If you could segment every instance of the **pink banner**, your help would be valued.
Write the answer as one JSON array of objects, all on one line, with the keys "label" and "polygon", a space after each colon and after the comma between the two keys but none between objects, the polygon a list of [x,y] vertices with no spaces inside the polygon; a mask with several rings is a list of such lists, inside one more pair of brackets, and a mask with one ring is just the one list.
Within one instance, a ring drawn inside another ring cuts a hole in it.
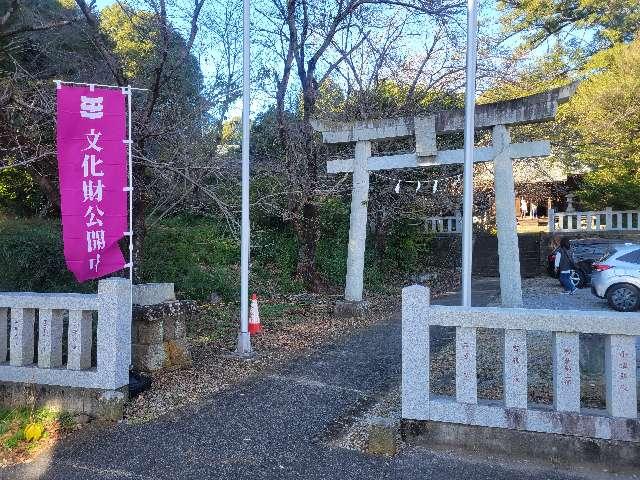
[{"label": "pink banner", "polygon": [[57,90],[57,151],[60,185],[62,221],[65,259],[69,269],[80,282],[101,277],[124,268],[125,260],[118,243],[127,229],[127,168],[126,123],[125,96],[120,89],[109,89],[63,86]]}]

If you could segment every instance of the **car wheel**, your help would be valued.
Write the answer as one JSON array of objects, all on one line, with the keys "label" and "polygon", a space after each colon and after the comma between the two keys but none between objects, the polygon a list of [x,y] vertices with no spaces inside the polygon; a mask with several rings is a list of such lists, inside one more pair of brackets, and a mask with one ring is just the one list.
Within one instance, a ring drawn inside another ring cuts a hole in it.
[{"label": "car wheel", "polygon": [[636,287],[632,285],[624,283],[614,285],[608,289],[606,296],[610,307],[618,311],[627,312],[636,310],[640,305],[640,293]]},{"label": "car wheel", "polygon": [[585,286],[586,282],[586,277],[583,272],[582,272],[578,270],[571,270],[570,273],[570,279],[575,288],[582,288]]}]

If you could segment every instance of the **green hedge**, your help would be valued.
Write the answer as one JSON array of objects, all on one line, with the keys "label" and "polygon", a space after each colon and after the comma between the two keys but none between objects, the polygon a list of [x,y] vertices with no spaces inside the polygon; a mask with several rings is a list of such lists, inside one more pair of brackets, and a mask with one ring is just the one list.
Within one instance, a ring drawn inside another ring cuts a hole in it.
[{"label": "green hedge", "polygon": [[89,282],[79,285],[67,269],[63,255],[60,226],[58,222],[41,220],[0,220],[0,291],[83,292],[95,291],[95,282]]},{"label": "green hedge", "polygon": [[[144,282],[175,282],[177,294],[183,298],[206,300],[214,291],[228,301],[236,299],[239,288],[239,240],[230,234],[225,225],[208,218],[176,217],[165,221],[151,229],[146,238],[142,275]],[[76,291],[80,292],[95,291],[95,282],[78,284],[66,267],[63,256],[59,222],[54,220],[0,220],[0,291]],[[251,289],[262,295],[302,292],[304,287],[294,278],[297,255],[297,241],[291,227],[273,218],[260,217],[260,224],[252,224]],[[423,230],[404,221],[397,221],[388,236],[389,242],[384,258],[376,258],[372,242],[367,246],[365,280],[368,289],[378,289],[397,283],[397,279],[415,271],[421,271],[430,252],[430,240]],[[320,238],[317,248],[317,265],[319,271],[329,284],[339,288],[344,285],[349,222],[349,208],[346,202],[336,199],[326,201],[320,208],[321,226]]]},{"label": "green hedge", "polygon": [[[234,238],[224,226],[217,224],[210,219],[198,218],[174,218],[153,229],[148,235],[145,247],[143,277],[146,282],[174,281],[179,294],[184,297],[198,299],[207,299],[213,291],[227,299],[234,299],[239,289],[239,266],[240,250],[239,239]],[[262,294],[270,294],[276,292],[284,293],[301,290],[301,286],[291,279],[295,266],[296,245],[294,236],[289,231],[255,226],[252,232],[252,288]]]}]

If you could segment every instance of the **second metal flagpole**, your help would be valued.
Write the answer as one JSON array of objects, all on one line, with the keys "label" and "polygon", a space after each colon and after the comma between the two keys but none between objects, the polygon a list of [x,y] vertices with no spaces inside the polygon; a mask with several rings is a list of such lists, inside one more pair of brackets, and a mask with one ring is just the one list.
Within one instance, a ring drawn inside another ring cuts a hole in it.
[{"label": "second metal flagpole", "polygon": [[252,351],[248,327],[249,271],[250,237],[249,205],[250,167],[249,157],[250,113],[250,0],[243,0],[243,98],[242,121],[242,201],[241,230],[241,267],[240,312],[240,329],[237,342],[236,354],[244,356],[250,355]]},{"label": "second metal flagpole", "polygon": [[474,154],[475,108],[477,37],[477,7],[476,0],[468,0],[467,21],[466,75],[465,109],[464,146],[463,226],[462,284],[462,306],[471,307],[471,294],[473,219],[473,158]]}]

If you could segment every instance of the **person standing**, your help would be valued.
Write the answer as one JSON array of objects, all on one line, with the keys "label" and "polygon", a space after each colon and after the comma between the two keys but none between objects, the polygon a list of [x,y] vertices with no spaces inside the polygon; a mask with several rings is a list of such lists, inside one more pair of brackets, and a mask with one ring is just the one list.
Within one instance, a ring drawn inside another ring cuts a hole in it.
[{"label": "person standing", "polygon": [[537,218],[537,204],[530,202],[530,214],[531,218]]},{"label": "person standing", "polygon": [[521,218],[525,219],[528,210],[527,206],[527,202],[525,198],[521,198],[520,206],[521,214]]},{"label": "person standing", "polygon": [[559,278],[561,283],[564,288],[564,294],[573,294],[576,292],[577,288],[571,281],[570,275],[575,266],[570,249],[570,243],[568,237],[563,237],[560,241],[560,245],[555,254],[555,270],[557,274],[559,271]]}]

